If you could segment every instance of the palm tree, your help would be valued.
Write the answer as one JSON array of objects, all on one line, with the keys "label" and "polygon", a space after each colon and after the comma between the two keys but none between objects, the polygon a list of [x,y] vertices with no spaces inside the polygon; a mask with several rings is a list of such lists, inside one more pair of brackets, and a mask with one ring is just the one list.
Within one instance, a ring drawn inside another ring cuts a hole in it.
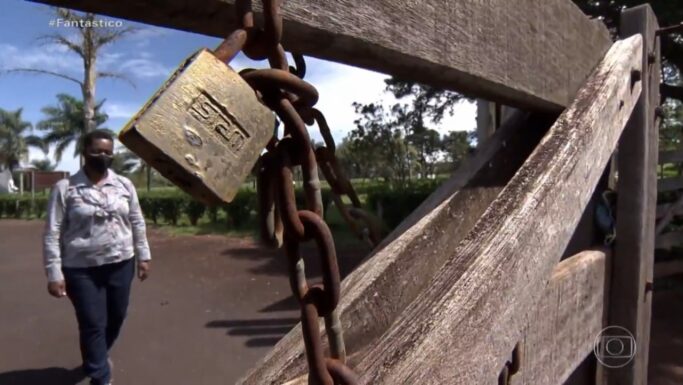
[{"label": "palm tree", "polygon": [[125,75],[121,73],[102,71],[97,71],[97,59],[103,48],[120,40],[126,36],[138,31],[140,29],[132,26],[122,27],[103,27],[96,24],[98,16],[92,13],[79,13],[63,8],[54,8],[55,16],[71,23],[76,26],[74,34],[57,32],[39,37],[41,41],[48,44],[56,44],[77,55],[82,59],[84,71],[82,80],[65,73],[56,72],[49,68],[11,68],[2,72],[19,72],[53,76],[76,83],[82,91],[82,98],[85,107],[80,110],[82,114],[80,118],[87,132],[94,130],[97,126],[96,110],[97,106],[95,97],[96,83],[99,78],[111,78],[125,81],[134,87],[133,82]]},{"label": "palm tree", "polygon": [[49,159],[45,158],[45,159],[38,160],[34,160],[30,163],[36,170],[43,171],[52,171],[56,168],[56,164],[51,162]]},{"label": "palm tree", "polygon": [[137,180],[141,180],[143,172],[145,175],[147,192],[151,190],[152,171],[151,167],[134,153],[127,149],[124,149],[114,154],[114,159],[111,168],[116,172],[120,174],[126,175]]},{"label": "palm tree", "polygon": [[[49,131],[44,138],[45,143],[49,145],[55,144],[55,157],[56,163],[60,161],[65,150],[71,143],[76,143],[74,157],[80,156],[81,151],[80,138],[84,134],[90,131],[84,123],[83,116],[84,103],[71,95],[65,94],[57,94],[58,105],[44,107],[41,111],[48,117],[38,122],[37,126],[38,130]],[[99,112],[104,102],[104,100],[95,106],[93,120],[96,128],[105,129],[100,127],[108,118],[107,113]]]},{"label": "palm tree", "polygon": [[21,160],[26,158],[28,154],[28,149],[30,146],[38,148],[47,154],[47,148],[46,144],[40,137],[33,135],[27,135],[27,131],[33,131],[32,123],[23,120],[22,115],[23,109],[20,108],[14,111],[5,110],[0,108],[0,164],[5,167],[12,169],[18,166]]},{"label": "palm tree", "polygon": [[111,168],[117,173],[125,175],[128,175],[139,172],[144,166],[140,158],[135,154],[127,149],[115,152],[113,162]]}]

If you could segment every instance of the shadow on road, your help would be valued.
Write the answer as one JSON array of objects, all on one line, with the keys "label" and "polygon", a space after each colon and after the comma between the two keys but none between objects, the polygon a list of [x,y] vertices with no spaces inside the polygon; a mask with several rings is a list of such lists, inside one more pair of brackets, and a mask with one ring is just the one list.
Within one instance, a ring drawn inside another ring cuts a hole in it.
[{"label": "shadow on road", "polygon": [[251,337],[244,343],[248,347],[268,347],[273,346],[299,322],[299,318],[269,318],[267,319],[220,320],[212,321],[206,324],[206,328],[223,328],[227,329],[227,335],[234,336],[246,336]]},{"label": "shadow on road", "polygon": [[48,384],[53,385],[74,385],[81,381],[85,378],[80,367],[69,369],[54,367],[49,368],[20,370],[0,373],[0,384],[7,385],[44,385]]},{"label": "shadow on road", "polygon": [[[257,247],[245,247],[243,248],[230,248],[222,251],[221,255],[236,259],[243,260],[258,261],[259,265],[248,269],[248,271],[255,274],[271,276],[280,276],[288,274],[287,265],[287,259],[282,250],[261,248]],[[369,251],[361,244],[354,247],[341,248],[337,246],[337,259],[342,279],[352,272],[362,261]],[[308,278],[316,278],[320,277],[320,261],[318,257],[318,252],[314,245],[309,242],[301,244],[300,253],[305,261]]]}]

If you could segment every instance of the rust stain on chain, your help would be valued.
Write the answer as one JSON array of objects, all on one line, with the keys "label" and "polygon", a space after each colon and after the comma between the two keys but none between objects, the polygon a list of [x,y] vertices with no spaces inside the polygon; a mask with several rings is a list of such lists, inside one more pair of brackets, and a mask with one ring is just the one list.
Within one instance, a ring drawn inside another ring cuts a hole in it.
[{"label": "rust stain on chain", "polygon": [[[318,172],[319,165],[336,194],[349,194],[355,207],[360,209],[360,202],[348,180],[341,171],[334,157],[334,143],[322,113],[313,109],[318,99],[317,89],[302,79],[305,73],[305,63],[301,55],[295,55],[296,68],[289,67],[284,49],[280,43],[282,35],[282,19],[278,0],[263,0],[264,26],[261,30],[255,24],[250,0],[237,0],[237,19],[242,21],[241,27],[230,35],[216,50],[216,55],[228,59],[232,58],[241,50],[250,58],[256,60],[268,59],[271,69],[246,69],[239,74],[256,92],[262,102],[275,112],[285,126],[281,141],[274,133],[258,163],[257,178],[261,238],[270,246],[283,246],[288,262],[291,288],[301,307],[301,322],[309,370],[308,383],[312,385],[356,385],[357,377],[345,363],[346,353],[337,310],[340,294],[340,276],[333,237],[328,226],[322,219],[323,209]],[[308,284],[304,262],[299,251],[300,242],[315,241],[322,268],[322,284]],[[312,146],[306,125],[318,121],[330,155],[319,159]],[[297,207],[293,176],[293,167],[301,167],[305,197],[305,210]],[[326,330],[330,340],[331,357],[325,357],[319,323],[321,317],[325,319]],[[340,210],[349,218],[355,217],[340,203]]]}]

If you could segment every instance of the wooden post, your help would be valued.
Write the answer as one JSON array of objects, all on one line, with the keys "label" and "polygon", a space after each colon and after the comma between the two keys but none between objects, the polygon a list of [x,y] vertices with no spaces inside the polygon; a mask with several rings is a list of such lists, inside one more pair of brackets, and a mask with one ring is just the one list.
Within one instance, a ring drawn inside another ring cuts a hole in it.
[{"label": "wooden post", "polygon": [[35,199],[35,170],[32,170],[31,173],[31,199],[32,199],[31,203],[33,206]]},{"label": "wooden post", "polygon": [[657,188],[656,175],[658,148],[658,130],[654,111],[659,102],[659,86],[660,62],[659,47],[655,33],[658,27],[656,17],[649,4],[624,10],[621,17],[620,34],[623,39],[636,34],[643,35],[643,52],[642,93],[619,143],[618,172],[617,236],[613,261],[608,324],[628,329],[635,337],[637,349],[636,357],[627,365],[617,369],[604,369],[604,383],[610,385],[647,385],[647,375],[650,321],[651,313],[651,284],[653,277],[654,239]]},{"label": "wooden post", "polygon": [[493,103],[488,101],[484,99],[477,99],[477,142],[478,142],[477,146],[481,147],[486,140],[494,133],[496,128],[493,121],[494,121],[493,115],[491,109]]}]

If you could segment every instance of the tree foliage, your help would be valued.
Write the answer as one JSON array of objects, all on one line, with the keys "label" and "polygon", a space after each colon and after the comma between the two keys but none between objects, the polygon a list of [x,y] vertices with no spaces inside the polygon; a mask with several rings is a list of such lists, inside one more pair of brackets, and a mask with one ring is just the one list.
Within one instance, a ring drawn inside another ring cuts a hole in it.
[{"label": "tree foliage", "polygon": [[[462,95],[413,82],[409,82],[387,78],[385,92],[393,96],[396,101],[393,105],[386,106],[379,102],[367,104],[354,103],[355,112],[359,116],[355,121],[355,129],[351,131],[340,146],[339,157],[352,175],[373,178],[381,178],[389,182],[400,186],[415,177],[422,178],[432,176],[439,172],[438,165],[454,166],[470,149],[469,136],[465,133],[452,133],[443,137],[432,127],[440,123],[447,114],[452,116],[455,105],[465,98]],[[453,167],[446,167],[448,172]]]},{"label": "tree foliage", "polygon": [[[386,81],[386,92],[394,96],[398,101],[386,111],[381,104],[373,103],[365,105],[355,104],[356,113],[361,117],[356,121],[356,127],[344,141],[340,155],[345,164],[355,175],[376,176],[389,175],[401,179],[406,172],[411,176],[413,171],[423,176],[433,174],[440,160],[446,160],[451,167],[455,167],[471,149],[472,135],[460,132],[452,132],[442,138],[428,125],[440,123],[447,114],[452,114],[454,106],[464,98],[461,94],[393,78]],[[667,85],[661,89],[666,102],[663,109],[664,117],[660,132],[661,148],[678,148],[683,138],[683,128],[681,124],[683,117],[683,109],[679,100],[683,94],[680,75],[683,68],[683,35],[662,36],[663,80]],[[643,4],[642,0],[573,0],[587,15],[603,20],[614,37],[618,36],[619,17],[623,9]],[[653,7],[661,26],[677,25],[683,21],[683,0],[657,0],[648,2]],[[396,153],[417,158],[411,167],[404,167],[408,162],[396,162]],[[395,151],[402,146],[409,148],[413,151]]]},{"label": "tree foliage", "polygon": [[[46,118],[37,123],[37,129],[48,132],[43,139],[49,145],[56,145],[55,150],[55,159],[58,163],[61,160],[63,153],[70,144],[75,143],[74,157],[78,157],[81,151],[80,140],[81,136],[89,131],[83,119],[83,113],[84,105],[83,101],[67,94],[57,94],[58,104],[51,106],[47,106],[41,109]],[[108,118],[107,114],[101,111],[104,100],[95,105],[95,113],[93,120],[96,128],[105,128],[100,127]]]},{"label": "tree foliage", "polygon": [[28,121],[24,121],[22,116],[23,110],[20,108],[14,111],[0,109],[0,165],[12,169],[18,166],[23,159],[27,159],[28,151],[28,147],[36,147],[46,152],[47,150],[45,143],[40,137],[28,133],[33,130],[32,124]]},{"label": "tree foliage", "polygon": [[41,171],[51,171],[55,170],[56,166],[56,164],[50,161],[52,160],[46,158],[44,159],[37,159],[32,161],[31,164],[34,169]]}]

